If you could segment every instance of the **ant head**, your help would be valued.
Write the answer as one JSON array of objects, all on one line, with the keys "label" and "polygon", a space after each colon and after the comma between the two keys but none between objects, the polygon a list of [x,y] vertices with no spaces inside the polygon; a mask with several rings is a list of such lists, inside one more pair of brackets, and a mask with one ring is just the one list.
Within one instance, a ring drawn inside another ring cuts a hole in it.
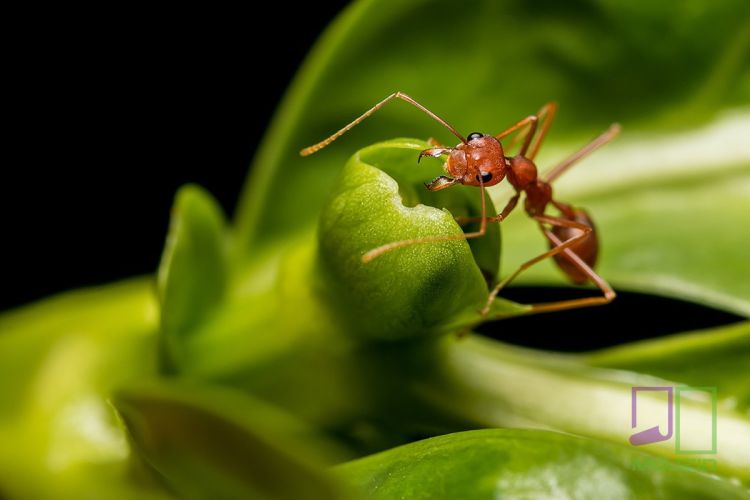
[{"label": "ant head", "polygon": [[445,166],[447,172],[455,178],[457,183],[474,186],[491,186],[499,183],[505,178],[507,170],[503,148],[499,141],[491,135],[485,135],[474,131],[468,137],[466,142],[460,144],[451,151]]}]

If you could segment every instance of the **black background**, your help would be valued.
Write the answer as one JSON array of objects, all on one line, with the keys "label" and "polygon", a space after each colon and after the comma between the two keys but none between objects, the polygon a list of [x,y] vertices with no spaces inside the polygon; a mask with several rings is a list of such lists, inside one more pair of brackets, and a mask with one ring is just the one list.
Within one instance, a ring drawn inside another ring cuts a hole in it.
[{"label": "black background", "polygon": [[[288,83],[319,34],[347,2],[253,5],[251,12],[188,10],[73,11],[67,6],[58,11],[19,12],[6,18],[11,26],[3,75],[7,90],[4,101],[4,157],[0,171],[0,311],[62,291],[156,271],[167,228],[172,197],[180,185],[193,181],[207,188],[222,204],[227,214],[232,214],[251,158]],[[621,294],[614,304],[605,307],[515,319],[483,326],[481,331],[515,343],[565,350],[584,349],[734,321],[740,318],[686,303],[633,294]],[[578,293],[564,290],[513,289],[503,295],[528,303],[552,300]]]},{"label": "black background", "polygon": [[249,12],[190,10],[99,11],[19,12],[7,19],[14,27],[4,74],[12,89],[6,96],[5,122],[12,131],[5,137],[4,158],[0,169],[1,261],[0,311],[62,291],[152,272],[157,268],[168,224],[169,209],[178,186],[193,181],[207,188],[231,215],[253,154],[286,87],[319,34],[346,2],[253,5]]}]

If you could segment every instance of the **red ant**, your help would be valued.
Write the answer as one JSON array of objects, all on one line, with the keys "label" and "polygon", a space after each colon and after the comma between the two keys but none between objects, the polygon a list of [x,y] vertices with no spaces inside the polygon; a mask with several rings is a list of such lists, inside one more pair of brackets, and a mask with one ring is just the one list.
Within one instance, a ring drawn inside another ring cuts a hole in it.
[{"label": "red ant", "polygon": [[[330,137],[299,152],[304,157],[325,147],[394,99],[400,99],[414,106],[445,127],[461,141],[455,148],[446,147],[431,139],[432,148],[421,151],[418,158],[448,156],[443,168],[449,176],[441,176],[424,185],[428,190],[436,191],[458,184],[478,186],[482,192],[481,218],[457,218],[459,223],[480,221],[479,230],[461,235],[426,237],[392,242],[370,250],[363,255],[362,262],[368,262],[389,251],[411,245],[481,237],[485,234],[487,222],[502,222],[517,205],[522,192],[526,193],[524,206],[528,215],[538,223],[540,229],[548,241],[551,249],[524,263],[514,272],[495,286],[481,312],[485,316],[497,294],[521,272],[547,257],[553,257],[559,268],[576,284],[583,284],[590,280],[601,290],[603,296],[582,298],[530,305],[533,313],[560,310],[610,303],[615,297],[615,293],[609,284],[593,270],[598,254],[598,243],[594,224],[587,211],[553,200],[551,182],[580,160],[616,137],[621,129],[617,123],[548,172],[544,178],[539,178],[534,160],[554,118],[558,106],[553,102],[545,104],[537,114],[528,116],[495,136],[474,132],[464,138],[454,127],[406,94],[396,91]],[[517,192],[498,215],[487,217],[484,188],[500,183],[505,177]],[[518,154],[511,157],[506,156],[500,140],[521,129],[514,141],[523,141]],[[545,209],[551,204],[561,213],[557,216],[545,214]]]}]

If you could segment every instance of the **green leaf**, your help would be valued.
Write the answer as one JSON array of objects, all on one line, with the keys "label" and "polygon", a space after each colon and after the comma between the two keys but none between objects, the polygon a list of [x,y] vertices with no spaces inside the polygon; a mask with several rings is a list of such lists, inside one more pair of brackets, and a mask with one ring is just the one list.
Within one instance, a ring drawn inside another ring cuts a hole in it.
[{"label": "green leaf", "polygon": [[161,339],[162,354],[166,365],[173,367],[180,364],[182,338],[191,333],[222,303],[227,285],[227,244],[223,216],[217,202],[203,189],[193,185],[189,185],[180,189],[176,197],[167,241],[158,274],[158,284],[161,307]]},{"label": "green leaf", "polygon": [[319,464],[328,445],[307,428],[282,412],[242,394],[219,388],[183,383],[162,381],[133,387],[119,392],[115,398],[115,404],[124,421],[136,449],[145,460],[181,498],[318,499],[345,498],[340,487],[324,472]]},{"label": "green leaf", "polygon": [[107,400],[113,387],[153,374],[157,371],[156,340],[158,309],[151,279],[139,278],[120,283],[70,292],[0,315],[0,495],[4,498],[86,498],[92,491],[107,492],[108,499],[164,498],[164,494],[136,475],[127,466],[129,448],[115,415]]},{"label": "green leaf", "polygon": [[694,498],[747,498],[747,491],[732,483],[663,459],[652,457],[634,449],[547,431],[492,429],[451,434],[420,441],[344,464],[334,469],[338,475],[358,487],[364,499],[430,499],[439,498],[484,499],[507,498],[647,498],[679,499]]},{"label": "green leaf", "polygon": [[[745,10],[745,0],[655,5],[645,1],[621,3],[599,0],[580,0],[573,5],[548,3],[542,7],[519,1],[475,1],[460,5],[448,0],[363,0],[346,9],[320,40],[291,87],[259,151],[237,211],[237,250],[241,260],[312,225],[346,158],[363,145],[401,135],[456,141],[444,128],[401,101],[391,104],[324,150],[304,159],[296,151],[331,134],[395,90],[405,91],[462,131],[497,132],[536,110],[547,100],[559,101],[559,113],[538,159],[542,171],[572,152],[615,120],[623,124],[623,136],[563,177],[556,188],[561,200],[589,208],[600,230],[602,243],[602,274],[618,288],[687,298],[746,315],[750,314],[750,263],[744,255],[750,233],[740,230],[750,224],[747,190],[750,153],[743,131],[749,127],[750,67],[746,64],[750,39],[750,19],[736,14]],[[523,214],[515,214],[506,224],[504,262],[506,272],[542,251],[545,241]],[[559,282],[560,272],[547,263],[519,276],[518,283]],[[492,190],[496,206],[502,206],[510,193],[501,188]]]},{"label": "green leaf", "polygon": [[717,388],[717,395],[725,407],[736,408],[740,411],[750,412],[750,378],[747,373],[750,362],[750,322],[744,322],[735,325],[675,335],[663,338],[643,341],[614,347],[586,355],[586,362],[591,365],[625,370],[646,374],[695,386],[712,386]]},{"label": "green leaf", "polygon": [[[319,231],[320,259],[334,294],[335,310],[347,320],[348,330],[372,338],[398,339],[443,333],[475,325],[483,320],[479,313],[486,303],[489,289],[474,255],[485,265],[484,274],[492,279],[497,274],[499,254],[499,232],[497,226],[490,226],[487,236],[474,240],[472,248],[465,239],[413,245],[388,252],[365,264],[361,257],[368,251],[385,244],[406,239],[439,236],[462,236],[461,228],[454,220],[454,216],[477,216],[480,212],[480,190],[464,186],[433,192],[426,190],[422,183],[442,173],[438,164],[416,165],[418,153],[429,146],[425,143],[406,140],[397,140],[371,146],[355,154],[345,167],[340,180],[322,213]],[[525,312],[522,307],[505,304],[496,313],[510,315]],[[447,207],[442,210],[432,207]]]},{"label": "green leaf", "polygon": [[[420,358],[413,353],[407,386],[412,388],[414,397],[432,406],[435,413],[444,412],[464,421],[464,425],[494,427],[530,427],[556,430],[624,444],[633,432],[630,421],[632,388],[636,386],[682,386],[692,382],[685,380],[671,380],[620,369],[587,366],[585,357],[559,354],[510,346],[477,336],[462,339],[443,338],[433,349],[423,347]],[[750,415],[727,397],[716,409],[709,399],[693,396],[684,396],[680,403],[681,410],[687,417],[682,438],[685,449],[698,449],[712,438],[711,427],[697,423],[717,421],[716,453],[710,456],[716,462],[715,471],[726,476],[750,482]],[[664,415],[664,400],[657,393],[645,392],[638,396],[638,418],[650,422],[661,422]],[[738,395],[747,389],[746,379],[733,384],[720,374],[701,377],[697,367],[691,379],[701,388],[716,382],[719,393],[736,390]],[[675,457],[675,443],[673,439],[648,445],[648,452],[667,457]],[[734,348],[746,349],[741,341]]]}]

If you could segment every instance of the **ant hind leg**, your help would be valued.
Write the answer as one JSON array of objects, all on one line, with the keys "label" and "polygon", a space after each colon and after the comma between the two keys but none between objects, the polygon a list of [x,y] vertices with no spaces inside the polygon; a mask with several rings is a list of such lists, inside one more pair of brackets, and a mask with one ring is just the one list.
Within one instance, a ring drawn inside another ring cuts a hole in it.
[{"label": "ant hind leg", "polygon": [[[602,292],[602,296],[596,297],[587,297],[546,303],[532,304],[532,313],[548,312],[579,308],[606,304],[612,301],[616,296],[616,294],[608,282],[598,274],[575,253],[571,249],[566,249],[563,253],[568,260],[578,267],[597,287]],[[545,228],[544,233],[549,241],[556,245],[560,245],[562,243],[556,235]]]},{"label": "ant hind leg", "polygon": [[[609,284],[579,257],[570,247],[588,235],[593,230],[589,226],[564,218],[548,216],[534,216],[546,238],[554,244],[553,248],[523,263],[511,274],[497,285],[490,293],[481,314],[488,315],[492,303],[502,289],[506,286],[522,272],[545,259],[561,253],[589,278],[602,291],[603,297],[590,297],[545,303],[531,304],[531,313],[555,311],[609,303],[614,299],[615,293]],[[551,230],[545,228],[542,224],[549,224],[553,226],[573,228],[581,230],[581,233],[562,242]]]}]

